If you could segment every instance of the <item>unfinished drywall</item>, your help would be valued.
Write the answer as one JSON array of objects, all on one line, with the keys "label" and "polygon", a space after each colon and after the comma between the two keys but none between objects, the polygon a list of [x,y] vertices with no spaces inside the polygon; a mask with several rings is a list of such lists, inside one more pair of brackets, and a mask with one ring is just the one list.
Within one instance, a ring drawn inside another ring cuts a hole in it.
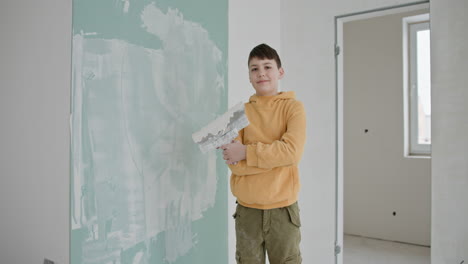
[{"label": "unfinished drywall", "polygon": [[213,150],[203,154],[192,139],[192,134],[227,110],[227,1],[205,1],[200,3],[152,1],[124,2],[75,0],[73,12],[72,109],[71,239],[71,264],[86,264],[107,262],[124,263],[157,263],[190,264],[211,262],[222,263],[227,261],[227,208],[226,167],[220,155]]}]

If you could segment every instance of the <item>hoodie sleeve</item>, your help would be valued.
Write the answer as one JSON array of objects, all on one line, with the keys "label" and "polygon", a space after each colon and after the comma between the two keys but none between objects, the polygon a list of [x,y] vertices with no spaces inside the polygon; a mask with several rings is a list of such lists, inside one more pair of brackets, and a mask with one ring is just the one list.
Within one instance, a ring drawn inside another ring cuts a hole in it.
[{"label": "hoodie sleeve", "polygon": [[291,110],[288,118],[286,131],[280,139],[272,142],[271,144],[259,143],[247,145],[246,161],[246,165],[250,167],[254,167],[258,169],[271,169],[277,167],[290,166],[299,163],[303,153],[306,135],[306,121],[305,112],[302,102],[296,101]]},{"label": "hoodie sleeve", "polygon": [[[241,160],[243,161],[239,161],[236,165],[228,165],[231,171],[234,175],[239,176],[253,175],[269,171],[272,169],[267,169],[249,166],[247,164],[246,160]],[[244,130],[243,128],[240,132],[239,130],[239,136],[234,140],[237,140],[242,143],[243,143],[243,138]]]}]

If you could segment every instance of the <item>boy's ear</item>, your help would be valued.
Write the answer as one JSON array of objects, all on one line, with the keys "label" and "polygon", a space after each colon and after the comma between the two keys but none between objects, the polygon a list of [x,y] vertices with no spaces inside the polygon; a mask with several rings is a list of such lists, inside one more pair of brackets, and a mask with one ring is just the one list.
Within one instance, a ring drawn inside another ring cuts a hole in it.
[{"label": "boy's ear", "polygon": [[283,68],[281,67],[279,68],[279,72],[280,74],[279,79],[282,79],[284,76],[285,72]]}]

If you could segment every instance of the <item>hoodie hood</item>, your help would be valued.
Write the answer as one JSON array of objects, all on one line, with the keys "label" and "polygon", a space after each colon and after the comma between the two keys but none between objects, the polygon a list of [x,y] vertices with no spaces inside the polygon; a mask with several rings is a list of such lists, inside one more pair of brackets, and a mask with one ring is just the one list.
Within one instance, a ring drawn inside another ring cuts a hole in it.
[{"label": "hoodie hood", "polygon": [[249,100],[250,103],[265,104],[269,104],[275,102],[279,100],[285,100],[294,99],[296,98],[295,93],[294,91],[289,91],[285,92],[281,92],[276,95],[270,96],[259,96],[255,94],[250,97]]}]

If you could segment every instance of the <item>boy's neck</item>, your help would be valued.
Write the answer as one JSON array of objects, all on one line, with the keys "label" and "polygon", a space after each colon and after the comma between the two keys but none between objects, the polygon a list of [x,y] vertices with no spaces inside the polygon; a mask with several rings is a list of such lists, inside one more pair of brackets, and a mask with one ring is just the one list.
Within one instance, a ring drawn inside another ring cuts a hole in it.
[{"label": "boy's neck", "polygon": [[256,93],[257,96],[274,96],[280,94],[280,92],[279,91],[275,91],[275,92],[268,94],[262,94],[264,95]]}]

